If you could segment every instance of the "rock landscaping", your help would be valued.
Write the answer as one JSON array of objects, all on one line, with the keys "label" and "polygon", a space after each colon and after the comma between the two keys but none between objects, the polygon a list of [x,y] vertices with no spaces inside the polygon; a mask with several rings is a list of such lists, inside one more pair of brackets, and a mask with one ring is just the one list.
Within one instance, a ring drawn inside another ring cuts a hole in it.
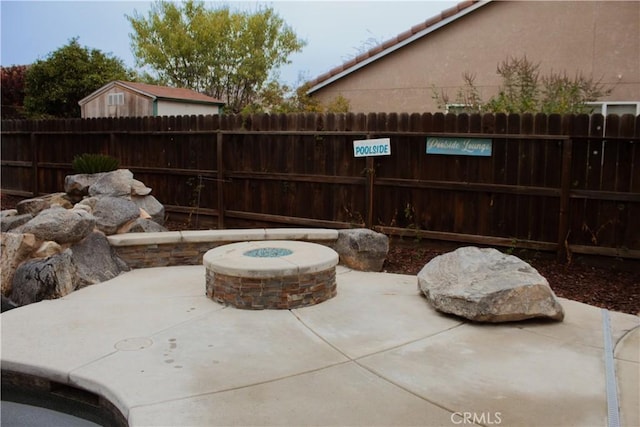
[{"label": "rock landscaping", "polygon": [[64,192],[23,200],[16,204],[15,209],[3,210],[0,217],[2,232],[1,274],[2,284],[3,309],[10,308],[12,303],[20,306],[43,300],[64,296],[78,288],[108,280],[129,269],[110,246],[106,236],[136,231],[167,231],[162,225],[164,221],[164,207],[151,194],[151,189],[133,178],[132,172],[123,168],[112,172],[66,176]]},{"label": "rock landscaping", "polygon": [[369,229],[363,228],[351,229],[339,230],[338,239],[333,248],[340,254],[340,260],[341,264],[354,269],[364,271],[372,271],[377,272],[381,271],[389,250],[389,240],[387,236]]}]

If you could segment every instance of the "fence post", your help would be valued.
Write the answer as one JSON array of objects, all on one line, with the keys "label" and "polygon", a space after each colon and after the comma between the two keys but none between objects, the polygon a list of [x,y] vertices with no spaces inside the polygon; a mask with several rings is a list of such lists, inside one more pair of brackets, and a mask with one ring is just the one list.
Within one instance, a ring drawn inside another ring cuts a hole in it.
[{"label": "fence post", "polygon": [[[374,199],[375,164],[373,156],[367,156],[366,159],[365,171],[366,175],[365,192],[365,201],[367,210],[365,220],[365,226],[371,230],[373,227]],[[375,135],[368,133],[366,139],[373,139]],[[368,120],[370,123],[372,120]]]},{"label": "fence post", "polygon": [[558,261],[566,260],[567,254],[567,241],[569,229],[569,211],[571,175],[572,151],[572,139],[563,140],[562,156],[561,179],[560,203],[558,229],[558,234],[557,257]]},{"label": "fence post", "polygon": [[373,226],[374,186],[375,172],[375,168],[374,161],[373,157],[369,156],[366,159],[366,173],[367,177],[366,186],[366,200],[367,212],[365,222],[366,227],[371,229]]},{"label": "fence post", "polygon": [[216,149],[217,151],[217,208],[218,212],[217,229],[224,229],[224,187],[223,143],[223,133],[219,130],[217,133]]},{"label": "fence post", "polygon": [[34,187],[33,188],[33,197],[39,197],[39,181],[38,164],[39,160],[38,155],[38,150],[37,135],[32,131],[30,135],[31,148],[33,153],[32,158],[32,171]]}]

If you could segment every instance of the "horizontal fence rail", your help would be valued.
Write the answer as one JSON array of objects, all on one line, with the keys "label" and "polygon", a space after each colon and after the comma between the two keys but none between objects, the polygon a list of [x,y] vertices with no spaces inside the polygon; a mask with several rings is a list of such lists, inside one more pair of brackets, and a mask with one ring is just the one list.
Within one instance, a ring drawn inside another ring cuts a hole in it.
[{"label": "horizontal fence rail", "polygon": [[[556,251],[561,259],[578,252],[640,259],[640,116],[592,115],[416,114],[319,114],[279,114],[3,121],[1,132],[1,186],[4,193],[30,197],[63,190],[65,176],[73,173],[70,161],[81,153],[103,153],[117,158],[153,191],[153,195],[165,205],[168,215],[188,215],[201,226],[223,228],[274,224],[341,228],[365,226],[388,234],[469,243]],[[430,154],[426,151],[427,138],[490,140],[491,156],[474,156],[467,153]],[[354,157],[353,140],[388,138],[391,156]]]}]

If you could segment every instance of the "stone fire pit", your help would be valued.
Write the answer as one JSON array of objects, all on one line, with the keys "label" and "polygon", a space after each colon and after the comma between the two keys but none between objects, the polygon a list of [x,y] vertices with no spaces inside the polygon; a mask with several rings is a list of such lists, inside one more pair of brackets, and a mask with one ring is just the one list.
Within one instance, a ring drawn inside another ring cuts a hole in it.
[{"label": "stone fire pit", "polygon": [[335,267],[338,263],[338,254],[333,250],[325,246],[313,243],[294,241],[253,241],[223,245],[210,250],[204,256],[203,261],[206,271],[206,290],[207,296],[217,302],[243,309],[292,309],[316,304],[336,296]]}]

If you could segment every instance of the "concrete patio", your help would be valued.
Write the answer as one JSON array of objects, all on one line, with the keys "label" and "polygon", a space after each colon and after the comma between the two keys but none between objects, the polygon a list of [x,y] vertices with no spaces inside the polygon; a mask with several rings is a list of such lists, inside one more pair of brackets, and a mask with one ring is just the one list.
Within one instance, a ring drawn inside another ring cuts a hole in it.
[{"label": "concrete patio", "polygon": [[[338,296],[320,304],[293,310],[250,311],[221,306],[205,296],[205,272],[202,266],[136,269],[109,281],[79,290],[61,299],[42,302],[2,313],[2,370],[28,374],[91,391],[110,400],[133,426],[296,425],[378,425],[393,426],[420,425],[607,426],[607,414],[602,309],[562,299],[566,315],[563,323],[532,321],[497,325],[475,324],[437,313],[417,291],[416,276],[360,272],[337,266]],[[640,426],[639,391],[640,355],[640,320],[637,316],[610,312],[622,426]]]}]

